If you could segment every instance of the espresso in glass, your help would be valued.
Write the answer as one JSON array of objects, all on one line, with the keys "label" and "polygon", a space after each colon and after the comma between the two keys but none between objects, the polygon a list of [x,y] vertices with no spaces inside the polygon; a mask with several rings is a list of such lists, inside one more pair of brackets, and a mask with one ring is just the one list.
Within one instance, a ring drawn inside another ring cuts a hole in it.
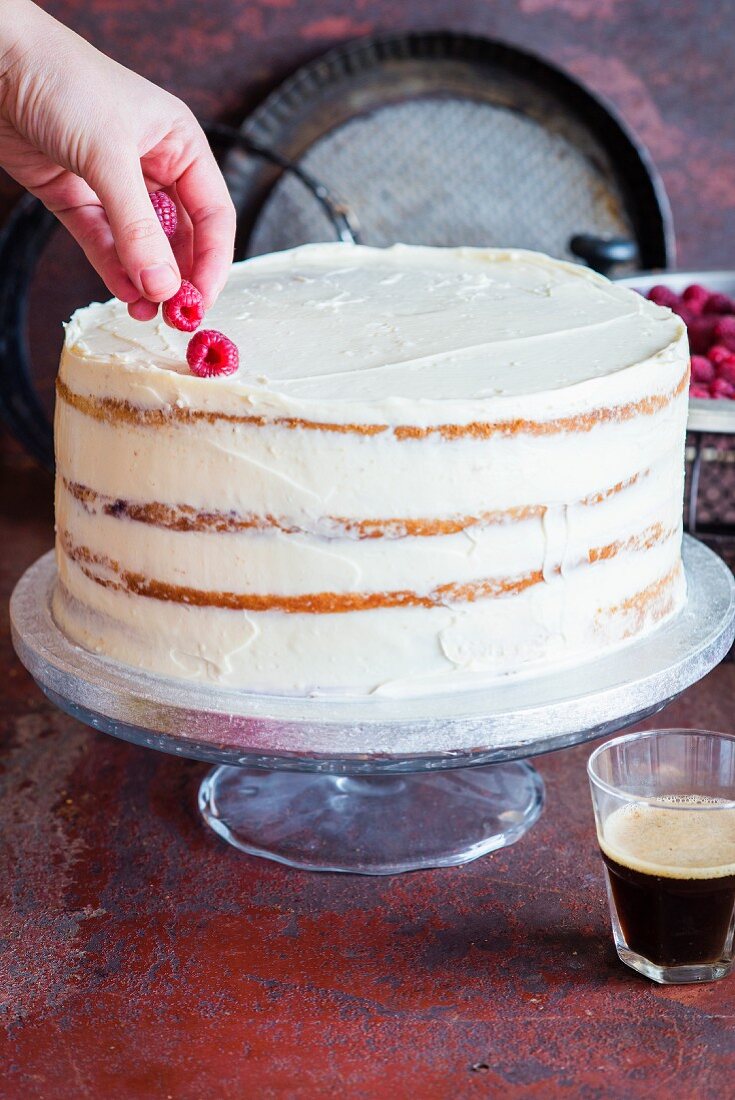
[{"label": "espresso in glass", "polygon": [[600,848],[608,873],[609,888],[623,935],[628,948],[661,967],[687,966],[718,962],[726,951],[735,909],[735,807],[723,805],[720,813],[711,813],[717,801],[696,797],[661,799],[657,804],[633,803],[618,808],[607,818]]},{"label": "espresso in glass", "polygon": [[614,738],[593,752],[588,766],[598,838],[605,870],[615,945],[621,961],[662,984],[722,979],[732,968],[735,925],[735,736],[704,731],[656,730]]}]

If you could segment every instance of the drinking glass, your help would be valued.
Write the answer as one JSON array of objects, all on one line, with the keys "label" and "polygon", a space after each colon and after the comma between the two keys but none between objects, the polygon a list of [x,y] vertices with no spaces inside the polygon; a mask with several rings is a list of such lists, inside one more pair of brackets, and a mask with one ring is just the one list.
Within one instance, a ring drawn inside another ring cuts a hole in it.
[{"label": "drinking glass", "polygon": [[599,844],[604,864],[615,945],[620,960],[658,983],[669,984],[715,980],[727,975],[732,967],[735,918],[735,736],[698,730],[665,729],[620,736],[600,746],[590,757],[588,767]]}]

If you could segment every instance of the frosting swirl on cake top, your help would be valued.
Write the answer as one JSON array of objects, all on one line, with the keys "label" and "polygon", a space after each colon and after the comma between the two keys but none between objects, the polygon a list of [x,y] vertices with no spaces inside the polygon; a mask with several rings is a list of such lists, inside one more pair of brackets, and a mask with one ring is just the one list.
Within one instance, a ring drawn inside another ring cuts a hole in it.
[{"label": "frosting swirl on cake top", "polygon": [[303,413],[306,407],[337,403],[342,414],[363,417],[362,405],[393,402],[384,412],[390,421],[406,403],[476,403],[501,398],[525,397],[580,386],[664,355],[682,335],[682,323],[673,314],[579,266],[552,261],[540,254],[514,250],[438,249],[399,245],[386,250],[340,244],[314,244],[234,265],[229,282],[205,321],[206,327],[223,330],[240,348],[241,368],[235,376],[203,382],[188,375],[185,356],[188,334],[169,329],[161,320],[146,326],[130,318],[121,302],[98,303],[77,311],[67,328],[66,353],[100,367],[108,363],[146,372],[164,400],[198,402],[204,391],[232,394]]}]

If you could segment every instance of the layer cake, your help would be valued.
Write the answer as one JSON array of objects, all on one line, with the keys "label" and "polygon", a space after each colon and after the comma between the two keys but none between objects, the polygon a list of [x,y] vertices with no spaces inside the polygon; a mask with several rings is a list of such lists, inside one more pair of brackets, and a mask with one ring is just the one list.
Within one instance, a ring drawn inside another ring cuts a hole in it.
[{"label": "layer cake", "polygon": [[90,650],[161,675],[271,693],[401,694],[462,688],[587,660],[645,634],[679,610],[686,598],[680,550],[689,361],[685,328],[675,315],[583,268],[524,251],[317,244],[238,263],[205,326],[226,332],[240,349],[240,369],[232,377],[197,378],[186,367],[187,334],[130,319],[116,300],[79,310],[68,324],[57,388],[57,622],[71,639]]}]

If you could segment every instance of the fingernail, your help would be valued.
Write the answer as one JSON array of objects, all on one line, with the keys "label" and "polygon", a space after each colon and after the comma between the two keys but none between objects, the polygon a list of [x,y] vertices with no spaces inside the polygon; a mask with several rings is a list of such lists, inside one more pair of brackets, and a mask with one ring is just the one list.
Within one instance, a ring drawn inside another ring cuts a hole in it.
[{"label": "fingernail", "polygon": [[173,295],[177,290],[179,283],[176,273],[170,264],[166,263],[152,266],[141,271],[141,281],[145,294],[150,297],[157,297],[169,293]]}]

